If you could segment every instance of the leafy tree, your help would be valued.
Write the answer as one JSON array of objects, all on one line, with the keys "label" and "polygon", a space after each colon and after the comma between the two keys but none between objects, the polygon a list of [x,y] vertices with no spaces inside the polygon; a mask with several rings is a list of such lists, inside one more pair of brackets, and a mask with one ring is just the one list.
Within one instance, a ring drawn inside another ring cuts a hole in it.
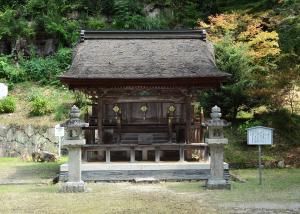
[{"label": "leafy tree", "polygon": [[111,19],[115,12],[115,1],[113,0],[101,0],[101,10],[102,14],[104,14],[109,20],[110,22],[111,20]]},{"label": "leafy tree", "polygon": [[294,17],[290,17],[281,22],[279,26],[279,35],[280,41],[279,39],[280,45],[281,47],[284,52],[294,53],[298,55],[300,55],[300,36],[299,38],[300,32],[300,15]]},{"label": "leafy tree", "polygon": [[220,69],[233,75],[231,81],[227,85],[222,86],[220,90],[214,93],[207,94],[207,99],[220,100],[220,105],[227,109],[229,117],[234,118],[239,110],[248,110],[253,107],[261,105],[271,106],[272,100],[274,94],[272,72],[277,66],[275,62],[275,57],[279,56],[280,50],[278,43],[278,34],[274,31],[268,32],[263,29],[263,22],[260,18],[256,18],[248,15],[243,15],[236,13],[222,14],[208,17],[208,23],[199,20],[199,25],[208,29],[210,33],[209,38],[215,42],[217,63]]},{"label": "leafy tree", "polygon": [[216,61],[219,68],[223,71],[232,74],[230,82],[222,86],[216,90],[205,91],[200,97],[200,101],[204,108],[205,109],[210,109],[211,106],[216,104],[222,107],[225,116],[231,119],[235,119],[238,110],[247,110],[252,107],[256,105],[259,101],[251,98],[249,91],[256,83],[251,74],[259,68],[253,63],[253,58],[249,57],[247,52],[248,50],[247,46],[241,44],[237,44],[227,35],[223,40],[215,45],[216,53]]},{"label": "leafy tree", "polygon": [[31,37],[35,34],[32,28],[26,20],[21,16],[20,11],[8,8],[3,11],[4,12],[0,11],[0,22],[1,26],[0,31],[0,40],[4,38],[8,39],[11,43],[15,43],[18,37]]}]

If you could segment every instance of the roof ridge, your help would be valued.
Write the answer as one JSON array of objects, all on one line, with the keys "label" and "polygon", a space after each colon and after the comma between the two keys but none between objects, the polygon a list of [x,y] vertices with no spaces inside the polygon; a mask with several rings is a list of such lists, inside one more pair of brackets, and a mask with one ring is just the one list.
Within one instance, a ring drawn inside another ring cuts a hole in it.
[{"label": "roof ridge", "polygon": [[96,30],[81,30],[80,33],[80,42],[84,42],[85,40],[110,39],[199,39],[205,41],[206,41],[206,30],[203,29],[199,30],[201,29],[197,30]]}]

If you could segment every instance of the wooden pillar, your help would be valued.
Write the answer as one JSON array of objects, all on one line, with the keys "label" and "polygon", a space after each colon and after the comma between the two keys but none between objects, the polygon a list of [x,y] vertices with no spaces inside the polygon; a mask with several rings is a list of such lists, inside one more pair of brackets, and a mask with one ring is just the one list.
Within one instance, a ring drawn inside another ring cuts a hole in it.
[{"label": "wooden pillar", "polygon": [[102,144],[103,142],[103,126],[102,128],[103,124],[102,125],[103,117],[103,98],[101,94],[99,92],[98,94],[98,117],[97,121],[98,129],[98,133],[99,143]]},{"label": "wooden pillar", "polygon": [[117,143],[121,143],[121,114],[118,114],[117,119]]},{"label": "wooden pillar", "polygon": [[197,116],[198,117],[194,118],[194,130],[193,143],[202,143],[202,139],[201,130],[202,129],[201,124],[201,119]]},{"label": "wooden pillar", "polygon": [[172,118],[170,115],[168,118],[168,128],[169,142],[172,143],[172,125],[173,127],[172,122]]},{"label": "wooden pillar", "polygon": [[[98,110],[97,112],[98,103],[97,105],[98,101],[94,99],[91,101],[93,102],[92,107],[92,114],[91,112],[92,119],[89,121],[90,125],[90,126],[94,126],[97,125],[96,122],[96,118],[98,118]],[[93,144],[97,143],[96,142],[95,134],[96,130],[96,128],[95,130],[94,128],[89,130],[90,136],[90,142]]]},{"label": "wooden pillar", "polygon": [[160,117],[159,122],[164,121],[163,107],[164,107],[163,103],[161,101],[160,106],[160,115],[159,119]]},{"label": "wooden pillar", "polygon": [[191,113],[192,109],[191,102],[191,96],[189,95],[186,96],[186,102],[185,100],[186,106],[186,126],[185,130],[186,134],[186,143],[190,143],[190,139],[191,125]]},{"label": "wooden pillar", "polygon": [[205,132],[204,127],[202,127],[202,124],[205,122],[203,109],[201,106],[200,120],[201,126],[199,127],[201,127],[200,131],[200,135],[201,143],[204,143],[204,130]]}]

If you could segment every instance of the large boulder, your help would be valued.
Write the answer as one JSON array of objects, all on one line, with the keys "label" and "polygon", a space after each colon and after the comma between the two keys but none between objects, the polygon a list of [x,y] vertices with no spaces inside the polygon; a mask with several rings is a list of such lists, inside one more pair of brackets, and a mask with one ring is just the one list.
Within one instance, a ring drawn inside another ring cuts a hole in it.
[{"label": "large boulder", "polygon": [[42,151],[38,152],[33,152],[32,155],[32,160],[36,162],[54,162],[58,160],[56,159],[58,159],[56,154],[49,152],[45,151]]}]

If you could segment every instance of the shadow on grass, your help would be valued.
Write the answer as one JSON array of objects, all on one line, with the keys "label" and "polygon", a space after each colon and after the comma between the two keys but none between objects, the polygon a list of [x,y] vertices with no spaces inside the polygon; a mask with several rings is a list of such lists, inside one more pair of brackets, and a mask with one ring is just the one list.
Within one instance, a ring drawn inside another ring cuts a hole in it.
[{"label": "shadow on grass", "polygon": [[206,187],[205,186],[205,181],[194,181],[190,182],[174,182],[166,183],[166,187],[170,190],[172,190],[178,192],[201,192],[205,191]]},{"label": "shadow on grass", "polygon": [[15,158],[13,158],[9,160],[5,159],[0,159],[0,168],[2,176],[0,174],[0,180],[2,179],[15,181],[20,180],[35,180],[52,179],[59,173],[60,165],[67,161],[66,160],[65,158],[57,162],[45,163],[27,162],[19,160]]},{"label": "shadow on grass", "polygon": [[29,163],[28,164],[22,165],[17,165],[13,168],[15,168],[15,173],[11,174],[8,179],[22,179],[20,180],[27,179],[51,179],[55,177],[59,172],[60,163]]},{"label": "shadow on grass", "polygon": [[58,185],[54,185],[52,184],[50,185],[40,185],[32,186],[32,187],[27,189],[28,192],[35,193],[57,193],[58,191]]},{"label": "shadow on grass", "polygon": [[45,184],[41,185],[33,184],[27,184],[23,185],[0,185],[0,193],[57,193],[58,191],[58,185],[49,185]]}]

